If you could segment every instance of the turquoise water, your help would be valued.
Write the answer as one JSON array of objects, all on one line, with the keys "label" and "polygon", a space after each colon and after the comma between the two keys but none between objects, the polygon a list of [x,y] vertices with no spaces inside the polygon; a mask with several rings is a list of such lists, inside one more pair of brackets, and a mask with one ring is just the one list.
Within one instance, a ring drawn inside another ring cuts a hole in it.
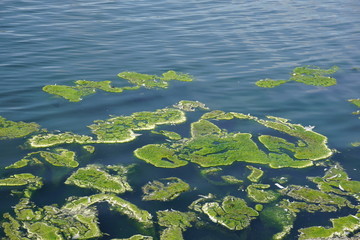
[{"label": "turquoise water", "polygon": [[[44,1],[31,0],[17,1],[3,0],[0,4],[0,115],[12,121],[36,122],[48,130],[70,131],[81,134],[89,134],[87,127],[96,119],[107,119],[109,115],[127,115],[139,111],[151,111],[172,105],[183,99],[201,101],[212,109],[248,113],[260,117],[271,115],[290,119],[294,123],[316,126],[314,130],[328,137],[328,146],[339,151],[331,158],[344,166],[350,177],[355,180],[360,180],[360,148],[351,147],[351,142],[360,141],[358,117],[351,114],[357,108],[348,99],[360,97],[360,43],[360,2],[351,0],[339,1],[235,1],[125,1],[63,1],[57,4]],[[212,192],[222,196],[229,194],[241,196],[236,187],[225,187],[213,186],[200,177],[197,166],[188,166],[173,170],[156,168],[135,158],[132,151],[148,143],[160,143],[162,138],[145,133],[135,141],[122,144],[96,146],[96,153],[80,166],[90,163],[113,164],[124,164],[137,163],[138,175],[133,175],[134,192],[121,195],[126,199],[153,213],[157,210],[172,208],[185,211],[187,206],[201,194]],[[71,85],[74,80],[83,79],[95,81],[111,80],[116,87],[123,84],[116,76],[121,71],[132,71],[150,74],[160,74],[170,69],[195,76],[195,82],[173,82],[168,89],[144,89],[117,94],[101,92],[87,97],[79,103],[71,103],[61,98],[50,95],[40,90],[45,84]],[[287,79],[293,68],[304,65],[314,65],[325,68],[337,65],[340,69],[334,76],[339,84],[326,88],[310,86],[294,82],[271,89],[258,88],[254,83],[262,78]],[[140,202],[141,186],[149,180],[169,176],[181,177],[198,190],[188,193],[171,203]],[[68,196],[95,193],[67,186],[62,183],[73,171],[49,167],[44,175],[45,186],[34,194],[33,199],[40,206],[56,203],[61,205]],[[233,232],[222,229],[190,229],[184,234],[185,239],[270,239],[259,233],[262,228],[260,221],[254,221],[250,228],[244,231]],[[19,148],[25,140],[0,141],[0,174],[4,177],[14,173],[3,168],[23,157],[31,150]],[[105,210],[99,214],[102,230],[110,234],[102,239],[128,237],[136,233],[136,229],[120,224],[115,228],[109,223],[126,220]],[[296,229],[319,224],[328,225],[328,215],[304,214],[297,221],[289,239],[296,238]],[[18,201],[18,197],[11,197],[8,189],[1,189],[0,213],[8,212]],[[304,170],[282,170],[273,174],[291,174],[295,182],[307,175],[316,176],[323,173],[311,168]],[[200,114],[189,114],[189,122],[178,126],[178,132],[189,135],[189,123],[197,120]],[[259,135],[262,130],[243,127],[234,123],[229,128]],[[224,170],[240,175],[244,173],[243,164],[237,164]],[[161,129],[175,130],[170,126]],[[341,212],[339,216],[347,215]]]}]

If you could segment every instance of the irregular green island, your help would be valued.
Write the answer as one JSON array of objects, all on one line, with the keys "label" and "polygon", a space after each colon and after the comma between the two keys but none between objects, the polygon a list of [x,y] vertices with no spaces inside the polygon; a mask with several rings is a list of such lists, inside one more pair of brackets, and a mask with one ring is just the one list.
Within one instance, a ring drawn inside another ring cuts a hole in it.
[{"label": "irregular green island", "polygon": [[[222,168],[218,167],[211,167],[209,168],[205,168],[201,170],[200,171],[201,176],[203,176],[206,180],[215,185],[239,185],[243,184],[244,181],[235,177],[236,176],[228,175],[220,175],[220,173],[222,170]],[[213,178],[216,177],[217,179]]]},{"label": "irregular green island", "polygon": [[107,92],[116,93],[120,93],[126,90],[134,90],[138,89],[142,87],[149,88],[168,88],[168,82],[172,80],[185,81],[191,81],[194,79],[189,74],[179,73],[171,70],[164,73],[160,76],[144,74],[133,72],[123,72],[118,74],[118,77],[125,79],[134,86],[117,87],[113,87],[111,81],[95,81],[79,80],[75,81],[75,86],[59,85],[47,85],[42,88],[44,92],[62,97],[66,99],[71,102],[79,102],[85,97],[92,94],[96,93],[97,90],[101,90]]},{"label": "irregular green island", "polygon": [[[120,165],[108,166],[104,166],[92,164],[82,168],[80,168],[69,177],[64,183],[67,184],[75,185],[82,188],[86,188],[95,189],[101,192],[110,192],[119,194],[128,191],[132,191],[132,188],[129,184],[127,180],[127,175],[129,170],[132,166],[127,167]],[[116,174],[112,174],[113,171]]]},{"label": "irregular green island", "polygon": [[193,212],[182,212],[173,210],[169,211],[170,210],[165,210],[163,211],[158,211],[157,213],[158,223],[160,226],[166,228],[161,232],[160,239],[163,240],[180,240],[184,239],[182,233],[184,231],[193,225],[190,223],[196,221],[196,214]]},{"label": "irregular green island", "polygon": [[136,112],[129,116],[119,116],[104,120],[95,120],[93,125],[87,126],[91,129],[92,133],[96,135],[96,139],[90,136],[76,134],[69,132],[54,134],[51,133],[36,135],[29,139],[28,143],[31,147],[38,148],[42,148],[62,144],[78,143],[79,144],[110,143],[122,143],[134,140],[139,135],[133,131],[153,130],[157,125],[178,124],[186,122],[186,117],[184,112],[178,109],[170,108],[165,108],[163,109],[159,109],[153,112],[146,111],[142,112]]},{"label": "irregular green island", "polygon": [[255,84],[260,87],[267,88],[273,88],[288,82],[293,81],[300,82],[308,85],[328,87],[336,84],[336,79],[328,76],[337,72],[339,68],[336,66],[334,66],[329,69],[322,69],[318,67],[314,66],[306,66],[302,67],[297,67],[292,71],[291,76],[288,80],[275,80],[267,78],[257,81]]},{"label": "irregular green island", "polygon": [[34,176],[33,174],[29,173],[22,173],[20,174],[14,174],[7,178],[0,179],[0,187],[11,187],[26,186],[25,190],[20,191],[16,190],[12,190],[13,195],[14,194],[18,194],[25,197],[30,197],[34,191],[35,191],[43,186],[43,182],[41,177]]},{"label": "irregular green island", "polygon": [[142,189],[144,193],[144,195],[142,199],[146,201],[152,200],[163,201],[168,201],[172,200],[176,198],[182,193],[190,190],[190,185],[185,182],[182,180],[176,177],[168,177],[170,178],[165,178],[158,180],[154,180],[148,183],[142,187]]},{"label": "irregular green island", "polygon": [[73,168],[78,167],[79,163],[75,160],[76,156],[76,153],[72,151],[66,149],[60,148],[56,148],[51,151],[39,151],[30,153],[20,160],[6,167],[6,169],[17,168],[21,168],[30,165],[39,165],[43,164],[44,161],[49,163],[54,166],[62,167],[66,167]]},{"label": "irregular green island", "polygon": [[17,122],[12,121],[8,120],[5,118],[0,116],[0,140],[9,139],[21,138],[31,134],[39,130],[40,126],[36,123],[26,123],[21,121]]},{"label": "irregular green island", "polygon": [[[286,167],[299,168],[305,168],[313,165],[313,161],[324,159],[332,155],[333,151],[326,146],[327,138],[320,134],[312,131],[312,127],[305,127],[299,124],[295,124],[289,123],[287,119],[269,116],[267,121],[256,117],[239,113],[226,113],[219,111],[212,111],[214,112],[205,113],[200,120],[191,124],[191,138],[185,138],[161,144],[149,144],[135,150],[134,153],[136,157],[149,163],[157,167],[168,168],[174,168],[184,166],[190,162],[195,163],[203,167],[212,167],[226,165],[230,165],[236,161],[240,161],[259,164],[266,164],[273,168],[282,168]],[[259,140],[270,152],[268,154],[259,148],[253,140],[251,133],[229,133],[208,120],[212,119],[216,120],[233,119],[233,118],[253,120],[267,127],[287,134],[298,139],[298,143],[291,143],[282,138],[265,135],[260,136]],[[282,150],[283,149],[294,153],[292,158]]]},{"label": "irregular green island", "polygon": [[260,180],[264,173],[261,169],[253,167],[253,166],[248,165],[246,166],[250,171],[251,169],[251,173],[246,177],[252,182],[258,182]]},{"label": "irregular green island", "polygon": [[243,199],[231,196],[227,196],[220,202],[212,198],[214,197],[210,195],[201,198],[193,202],[189,207],[194,210],[202,213],[208,216],[211,221],[215,223],[219,224],[231,230],[241,230],[249,226],[251,221],[260,215],[257,211],[247,205],[247,204]]},{"label": "irregular green island", "polygon": [[268,203],[272,202],[276,200],[280,197],[280,194],[272,190],[264,190],[270,188],[270,185],[268,184],[252,184],[248,186],[246,190],[248,198],[254,202],[259,203]]}]

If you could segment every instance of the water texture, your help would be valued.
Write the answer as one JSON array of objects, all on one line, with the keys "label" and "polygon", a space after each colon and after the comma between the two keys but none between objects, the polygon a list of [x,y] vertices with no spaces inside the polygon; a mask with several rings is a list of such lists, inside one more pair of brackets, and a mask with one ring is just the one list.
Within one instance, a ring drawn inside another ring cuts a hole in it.
[{"label": "water texture", "polygon": [[[360,16],[360,2],[352,0],[300,1],[242,1],[238,0],[216,1],[177,1],[171,0],[149,1],[119,1],[113,0],[103,1],[65,0],[58,3],[40,0],[1,0],[0,8],[0,115],[13,121],[35,122],[50,130],[71,131],[81,134],[88,133],[87,126],[97,119],[107,119],[109,115],[127,115],[139,111],[151,111],[173,105],[183,99],[201,101],[212,109],[247,113],[261,117],[270,115],[288,118],[294,123],[314,126],[316,131],[328,137],[328,146],[339,151],[331,158],[344,166],[350,177],[360,181],[360,148],[351,147],[351,142],[360,141],[358,116],[350,114],[358,109],[346,100],[360,97]],[[124,84],[116,75],[124,70],[152,74],[160,74],[168,70],[172,70],[192,74],[196,80],[190,83],[180,82],[172,83],[168,89],[151,90],[145,89],[119,94],[100,92],[90,96],[78,103],[72,103],[41,91],[42,86],[52,84],[73,85],[73,81],[82,79],[96,81],[111,80],[116,87]],[[160,169],[145,164],[133,156],[132,151],[136,148],[159,139],[145,134],[143,138],[133,143],[120,144],[116,146],[100,146],[89,162],[105,164],[118,164],[139,163],[142,175],[139,184],[155,177],[183,176],[192,185],[203,189],[202,195],[208,192],[227,194],[230,189],[211,186],[203,180],[193,177],[195,169],[188,166],[177,171]],[[315,65],[326,69],[336,65],[341,69],[333,75],[338,81],[338,85],[326,88],[310,86],[293,82],[271,89],[258,88],[254,83],[262,78],[287,79],[293,68],[305,65]],[[83,195],[82,191],[61,184],[71,174],[61,170],[49,171],[44,187],[33,198],[40,205],[56,203],[62,204],[65,198],[72,195]],[[220,239],[226,236],[230,239],[260,239],[256,233],[261,227],[254,222],[252,229],[242,233],[190,230],[186,234],[184,239]],[[29,151],[20,149],[21,140],[0,141],[0,176],[8,175],[4,167],[22,158]],[[10,206],[17,204],[17,198],[8,196],[8,191],[1,190],[0,214],[10,211]],[[165,209],[166,205],[142,204],[135,193],[127,196],[128,200],[137,201],[145,210]],[[102,229],[116,237],[128,237],[134,233],[112,228],[103,223]],[[111,222],[114,216],[105,211],[99,216],[104,222]],[[311,226],[304,217],[295,223],[297,228]],[[179,130],[188,135],[188,125],[180,125]],[[181,211],[187,208],[185,203],[175,202]],[[303,172],[311,174],[312,169]]]}]

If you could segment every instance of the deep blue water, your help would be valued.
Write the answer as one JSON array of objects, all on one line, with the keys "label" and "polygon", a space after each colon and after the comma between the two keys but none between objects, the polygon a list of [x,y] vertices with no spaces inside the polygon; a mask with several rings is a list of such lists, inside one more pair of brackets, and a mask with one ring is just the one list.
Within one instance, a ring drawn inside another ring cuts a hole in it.
[{"label": "deep blue water", "polygon": [[[36,122],[51,131],[57,130],[88,134],[87,126],[97,119],[106,119],[110,115],[127,115],[137,111],[152,110],[170,106],[183,99],[201,101],[212,109],[247,113],[261,117],[270,115],[288,118],[294,123],[316,126],[314,130],[328,137],[328,146],[339,151],[331,158],[341,163],[353,179],[360,180],[360,150],[351,146],[351,142],[360,141],[360,121],[357,116],[350,114],[357,108],[348,99],[360,97],[360,2],[352,0],[296,1],[285,0],[281,1],[176,1],[172,0],[148,1],[68,1],[54,2],[35,0],[1,0],[0,6],[0,116],[15,121]],[[152,90],[145,89],[119,94],[99,92],[78,103],[71,103],[43,92],[40,88],[49,84],[62,84],[71,85],[74,80],[83,79],[97,81],[109,80],[120,87],[123,83],[116,75],[123,71],[133,71],[150,74],[160,74],[170,69],[191,74],[197,79],[193,82],[173,82],[168,89]],[[145,181],[134,181],[138,188],[147,180],[159,177],[176,175],[185,177],[191,185],[200,189],[196,194],[204,194],[212,191],[226,195],[237,189],[223,189],[211,186],[194,173],[195,169],[189,166],[177,170],[157,169],[134,158],[132,152],[135,148],[159,139],[145,134],[142,138],[134,142],[112,146],[100,146],[88,162],[108,164],[137,163]],[[335,86],[324,88],[304,85],[299,83],[290,83],[271,89],[258,88],[254,83],[262,78],[287,79],[293,68],[303,65],[314,65],[325,68],[336,65],[341,68],[334,76],[339,83]],[[71,171],[52,170],[47,174],[45,186],[33,198],[40,204],[63,203],[64,199],[79,191],[60,185]],[[260,239],[256,229],[261,229],[260,224],[255,222],[250,230],[239,233],[192,229],[185,233],[185,239],[215,239]],[[18,147],[23,140],[0,141],[0,173],[3,177],[10,174],[4,167],[22,158],[28,151]],[[10,211],[9,207],[16,204],[17,199],[8,195],[8,191],[1,190],[0,213]],[[139,195],[127,193],[126,198],[139,203],[143,208],[152,211],[171,206],[139,202]],[[104,232],[111,232],[114,237],[130,237],[104,224]],[[193,199],[190,194],[184,202],[178,201],[173,204],[183,211]],[[183,133],[188,134],[188,125],[181,126]],[[104,223],[113,219],[103,213]],[[307,226],[305,219],[298,227]],[[310,174],[312,169],[303,170]]]}]

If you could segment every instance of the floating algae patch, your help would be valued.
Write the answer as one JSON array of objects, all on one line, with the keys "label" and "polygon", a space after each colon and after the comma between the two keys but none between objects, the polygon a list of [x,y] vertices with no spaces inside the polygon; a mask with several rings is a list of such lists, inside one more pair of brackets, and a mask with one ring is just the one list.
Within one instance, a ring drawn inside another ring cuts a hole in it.
[{"label": "floating algae patch", "polygon": [[11,239],[42,239],[46,240],[51,239],[78,239],[76,238],[87,239],[101,237],[102,235],[98,225],[97,211],[92,207],[88,207],[78,208],[74,211],[70,209],[59,208],[55,205],[40,207],[35,206],[28,198],[24,198],[14,207],[15,217],[11,216],[10,213],[5,213],[2,225],[5,235]]},{"label": "floating algae patch", "polygon": [[[355,105],[359,108],[360,108],[360,99],[349,99],[348,101]],[[356,115],[360,114],[360,110],[356,111],[352,113]]]},{"label": "floating algae patch", "polygon": [[90,136],[84,135],[80,135],[69,132],[55,134],[51,133],[33,136],[28,142],[31,147],[38,148],[48,147],[61,144],[69,144],[73,143],[84,144],[107,143],[122,143],[132,141],[139,135],[134,132],[135,131],[151,130],[155,128],[159,125],[170,125],[183,123],[187,120],[184,112],[178,109],[170,108],[165,108],[163,109],[159,109],[153,112],[146,111],[142,112],[136,112],[129,116],[121,116],[115,117],[105,120],[95,120],[93,125],[87,126],[91,129],[92,133],[96,135],[96,139]]},{"label": "floating algae patch", "polygon": [[314,66],[305,66],[303,67],[297,67],[292,71],[291,76],[288,80],[283,80],[263,79],[256,82],[255,84],[260,87],[268,88],[272,88],[283,84],[287,82],[294,81],[303,83],[308,85],[328,87],[336,84],[336,79],[328,76],[337,72],[339,68],[336,66],[334,66],[329,69],[322,69],[318,67]]},{"label": "floating algae patch", "polygon": [[39,130],[40,126],[38,124],[34,123],[16,122],[8,120],[5,118],[0,116],[0,140],[6,139],[10,139],[21,138],[31,134]]},{"label": "floating algae patch", "polygon": [[162,135],[171,140],[178,140],[182,139],[181,135],[175,132],[163,130],[159,131],[151,131],[151,133],[156,134]]},{"label": "floating algae patch", "polygon": [[26,197],[30,197],[31,196],[33,192],[37,190],[43,186],[43,182],[41,177],[34,176],[33,174],[29,173],[22,173],[20,174],[14,174],[7,178],[0,179],[0,187],[13,187],[26,186],[26,188],[25,189],[21,191],[17,190],[12,190],[13,195],[14,194],[18,194]]},{"label": "floating algae patch", "polygon": [[183,212],[172,210],[173,211],[166,210],[164,211],[158,211],[157,213],[158,223],[160,226],[165,228],[162,232],[160,236],[160,240],[177,239],[183,239],[182,232],[186,230],[188,228],[192,226],[191,222],[194,222],[196,219],[196,214],[193,212]]},{"label": "floating algae patch", "polygon": [[339,210],[335,207],[336,206],[321,204],[313,204],[305,202],[295,201],[291,201],[288,199],[284,199],[277,205],[280,207],[289,211],[294,212],[292,213],[297,213],[305,211],[310,213],[321,212],[335,212]]},{"label": "floating algae patch", "polygon": [[177,108],[184,111],[194,111],[199,108],[199,109],[208,110],[210,109],[205,105],[205,104],[198,101],[182,100],[177,104],[173,105],[173,107]]},{"label": "floating algae patch", "polygon": [[166,178],[158,180],[154,180],[148,183],[142,187],[142,189],[144,193],[143,200],[149,201],[150,200],[164,201],[168,201],[172,200],[176,198],[182,193],[190,190],[190,185],[185,182],[182,180],[176,177],[168,177],[170,178]]},{"label": "floating algae patch", "polygon": [[[334,152],[327,147],[327,138],[319,133],[314,132],[308,127],[303,127],[302,125],[289,123],[287,119],[268,116],[268,120],[259,119],[256,117],[239,113],[227,113],[220,111],[214,111],[209,113],[205,113],[200,120],[191,124],[191,137],[182,139],[168,143],[160,144],[148,144],[134,151],[135,156],[157,167],[174,168],[186,165],[189,161],[204,167],[213,167],[217,166],[230,165],[237,161],[241,161],[251,163],[266,164],[273,168],[282,168],[286,167],[299,168],[305,168],[313,165],[313,161],[323,159],[332,155]],[[258,145],[253,141],[251,133],[229,133],[225,130],[221,129],[216,125],[208,120],[210,119],[223,120],[223,115],[227,119],[231,119],[235,118],[253,120],[265,126],[290,135],[299,139],[296,144],[287,142],[285,139],[264,135],[258,139],[272,152],[268,154],[259,149]],[[284,152],[284,149],[293,151],[295,160]]]},{"label": "floating algae patch", "polygon": [[257,211],[247,205],[243,199],[231,196],[227,196],[220,202],[212,199],[210,195],[203,198],[199,199],[192,203],[190,207],[196,211],[201,212],[208,216],[211,221],[215,223],[219,224],[231,230],[241,230],[249,226],[251,221],[260,215]]},{"label": "floating algae patch", "polygon": [[[95,165],[93,164],[79,169],[70,176],[64,183],[67,184],[75,185],[82,188],[88,188],[95,189],[101,192],[123,193],[127,191],[133,191],[127,180],[127,176],[129,168],[121,165],[113,166],[107,166]],[[115,172],[115,174],[110,174],[111,171]]]},{"label": "floating algae patch", "polygon": [[228,175],[220,175],[222,168],[218,167],[211,167],[209,168],[205,168],[201,170],[200,171],[201,176],[203,176],[206,180],[215,185],[238,185],[243,184],[244,181],[235,177],[236,176]]},{"label": "floating algae patch", "polygon": [[299,230],[300,234],[299,239],[329,239],[335,237],[346,237],[350,234],[360,229],[360,215],[359,213],[356,215],[349,215],[344,217],[334,218],[329,220],[332,222],[332,227],[322,227],[318,226],[306,228],[303,228]]},{"label": "floating algae patch", "polygon": [[153,240],[153,237],[149,236],[139,235],[141,234],[137,234],[135,235],[134,235],[129,238],[114,238],[110,240]]},{"label": "floating algae patch", "polygon": [[6,169],[17,168],[21,168],[30,165],[40,165],[44,163],[42,162],[47,162],[54,166],[74,168],[78,166],[80,164],[75,160],[76,156],[76,153],[72,151],[66,149],[60,148],[55,148],[54,150],[50,151],[39,151],[30,153],[26,156],[20,160],[11,165],[7,166]]},{"label": "floating algae patch", "polygon": [[95,94],[97,90],[101,90],[107,92],[116,93],[120,93],[127,90],[135,90],[141,87],[150,88],[167,88],[169,80],[188,81],[192,81],[193,79],[190,75],[182,73],[178,73],[174,71],[169,71],[164,73],[159,77],[155,75],[151,75],[138,73],[134,72],[123,72],[118,74],[118,77],[128,80],[129,83],[133,84],[133,86],[117,87],[113,87],[111,81],[98,81],[78,80],[74,82],[76,86],[58,85],[47,85],[42,88],[42,90],[50,94],[56,95],[62,97],[71,102],[79,102],[85,97],[89,95]]},{"label": "floating algae patch", "polygon": [[248,198],[254,202],[261,203],[269,203],[274,201],[278,199],[280,195],[280,194],[272,190],[264,190],[270,188],[270,185],[266,184],[252,184],[248,186],[246,190]]}]

